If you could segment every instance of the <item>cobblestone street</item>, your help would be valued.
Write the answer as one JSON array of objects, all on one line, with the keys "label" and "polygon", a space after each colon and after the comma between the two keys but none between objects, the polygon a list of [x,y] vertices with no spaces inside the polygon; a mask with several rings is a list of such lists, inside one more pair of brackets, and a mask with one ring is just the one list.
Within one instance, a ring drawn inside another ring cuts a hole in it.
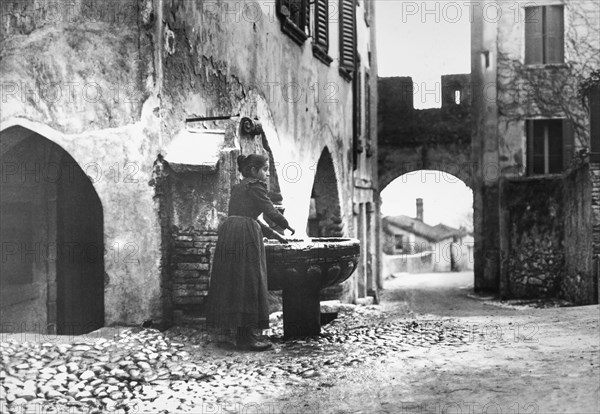
[{"label": "cobblestone street", "polygon": [[2,412],[109,412],[271,413],[402,412],[445,413],[516,412],[525,413],[566,412],[581,413],[598,411],[599,357],[597,306],[541,309],[494,302],[473,296],[467,287],[472,274],[440,274],[401,277],[389,282],[381,305],[365,306],[343,305],[339,318],[324,327],[320,338],[282,342],[281,320],[275,316],[271,335],[275,350],[262,353],[227,351],[216,347],[203,330],[183,327],[173,328],[165,332],[138,328],[106,328],[86,337],[53,337],[30,334],[3,334],[1,346]]}]

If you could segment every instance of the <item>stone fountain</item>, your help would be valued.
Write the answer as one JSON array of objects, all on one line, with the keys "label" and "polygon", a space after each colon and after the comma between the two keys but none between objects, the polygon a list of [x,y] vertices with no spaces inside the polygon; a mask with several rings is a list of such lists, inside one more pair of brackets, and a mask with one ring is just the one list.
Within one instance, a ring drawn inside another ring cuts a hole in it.
[{"label": "stone fountain", "polygon": [[360,256],[360,243],[358,239],[344,238],[311,238],[290,240],[287,245],[274,240],[269,240],[265,243],[267,262],[268,286],[269,290],[283,290],[283,305],[284,337],[289,338],[319,335],[321,326],[319,293],[321,289],[339,284],[347,280],[355,270]]}]

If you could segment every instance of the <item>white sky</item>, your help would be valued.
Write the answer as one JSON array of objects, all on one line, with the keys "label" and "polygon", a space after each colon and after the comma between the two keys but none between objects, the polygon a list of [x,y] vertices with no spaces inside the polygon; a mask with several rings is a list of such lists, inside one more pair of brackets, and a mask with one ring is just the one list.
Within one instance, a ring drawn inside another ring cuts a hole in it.
[{"label": "white sky", "polygon": [[458,228],[460,225],[464,225],[468,213],[472,211],[473,196],[472,190],[457,178],[449,174],[430,170],[422,170],[403,175],[392,182],[381,192],[382,204],[381,209],[382,215],[405,215],[416,218],[416,198],[422,198],[424,207],[424,222],[431,225],[441,223]]},{"label": "white sky", "polygon": [[470,9],[468,1],[434,0],[421,1],[398,0],[375,0],[376,10],[376,28],[379,77],[400,76],[411,76],[419,88],[414,97],[414,106],[418,109],[441,106],[440,95],[440,78],[442,74],[470,73]]}]

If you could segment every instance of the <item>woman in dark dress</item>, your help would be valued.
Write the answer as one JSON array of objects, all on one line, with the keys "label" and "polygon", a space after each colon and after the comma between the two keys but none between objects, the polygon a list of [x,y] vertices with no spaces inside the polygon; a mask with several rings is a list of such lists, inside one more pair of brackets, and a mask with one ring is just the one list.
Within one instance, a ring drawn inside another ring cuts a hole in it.
[{"label": "woman in dark dress", "polygon": [[264,350],[271,348],[271,343],[259,341],[258,331],[269,327],[266,257],[263,236],[287,242],[285,238],[257,219],[261,213],[283,229],[289,229],[294,233],[287,220],[274,207],[267,195],[267,182],[269,175],[268,159],[262,155],[252,154],[248,156],[240,155],[237,160],[239,169],[245,178],[239,183],[233,186],[230,199],[228,217],[219,228],[217,245],[215,250],[207,303],[207,326],[230,338],[235,334],[235,344],[239,349]]}]

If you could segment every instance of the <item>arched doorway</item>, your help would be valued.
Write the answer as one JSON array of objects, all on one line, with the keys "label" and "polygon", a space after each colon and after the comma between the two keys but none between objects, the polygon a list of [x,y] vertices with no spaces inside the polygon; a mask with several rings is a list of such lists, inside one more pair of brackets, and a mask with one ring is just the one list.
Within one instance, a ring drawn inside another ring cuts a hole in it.
[{"label": "arched doorway", "polygon": [[306,232],[309,237],[344,237],[344,227],[341,216],[340,202],[339,200],[336,175],[331,155],[327,147],[324,147],[317,165],[311,196],[311,201],[309,217]]},{"label": "arched doorway", "polygon": [[2,259],[0,263],[0,325],[3,332],[34,331],[40,333],[75,335],[92,331],[104,325],[104,263],[103,214],[100,200],[89,178],[75,160],[62,148],[48,139],[26,128],[15,126],[0,132],[0,163],[2,173],[0,183],[0,241],[2,248]]},{"label": "arched doorway", "polygon": [[[309,215],[308,219],[306,232],[309,237],[345,237],[344,225],[342,220],[338,188],[338,184],[332,157],[327,147],[322,150],[321,155],[317,164],[314,181],[311,194]],[[339,299],[347,294],[350,289],[350,280],[344,283],[321,290],[321,300],[326,300]]]}]

